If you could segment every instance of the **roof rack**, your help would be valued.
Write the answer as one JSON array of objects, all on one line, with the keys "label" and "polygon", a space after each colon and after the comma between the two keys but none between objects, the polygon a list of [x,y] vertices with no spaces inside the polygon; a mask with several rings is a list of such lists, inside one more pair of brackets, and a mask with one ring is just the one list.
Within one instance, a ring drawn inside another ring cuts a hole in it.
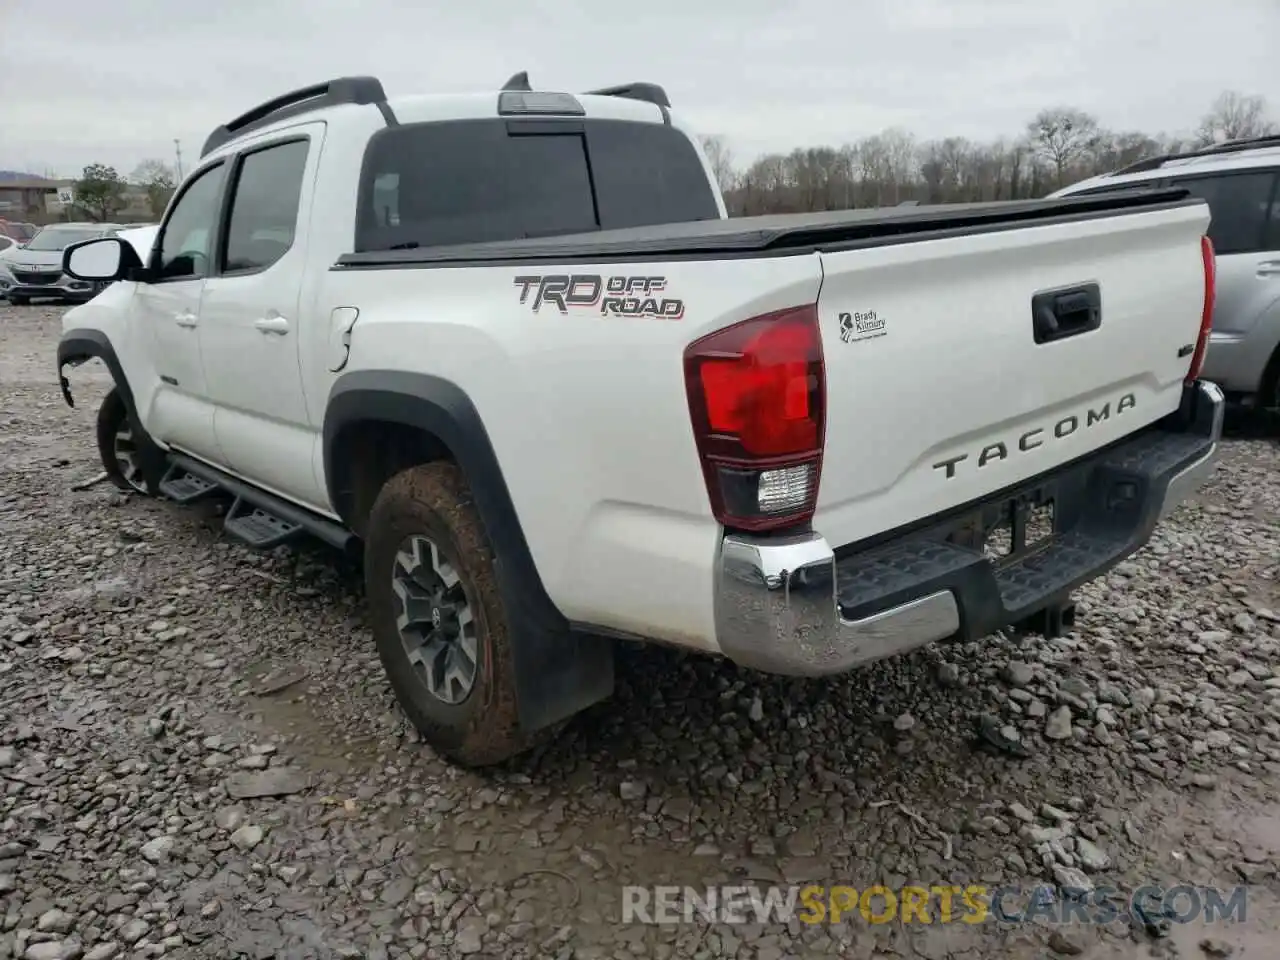
[{"label": "roof rack", "polygon": [[235,138],[257,127],[289,117],[341,104],[382,104],[386,99],[384,89],[377,78],[368,75],[336,78],[286,93],[264,102],[227,123],[214,129],[205,142],[201,152],[201,158]]},{"label": "roof rack", "polygon": [[[611,96],[652,103],[664,109],[670,108],[671,104],[666,91],[659,85],[647,82],[635,82],[631,83],[587,91],[583,95]],[[533,92],[527,71],[521,71],[511,76],[502,87],[501,91]]]},{"label": "roof rack", "polygon": [[1166,154],[1144,159],[1108,174],[1110,176],[1142,172],[1158,168],[1168,161],[1220,155],[1273,146],[1280,146],[1280,136],[1275,134],[1225,141],[1186,152]]},{"label": "roof rack", "polygon": [[635,82],[627,84],[587,91],[585,95],[594,95],[618,97],[652,103],[662,108],[670,108],[671,103],[664,89],[656,84],[645,82]]}]

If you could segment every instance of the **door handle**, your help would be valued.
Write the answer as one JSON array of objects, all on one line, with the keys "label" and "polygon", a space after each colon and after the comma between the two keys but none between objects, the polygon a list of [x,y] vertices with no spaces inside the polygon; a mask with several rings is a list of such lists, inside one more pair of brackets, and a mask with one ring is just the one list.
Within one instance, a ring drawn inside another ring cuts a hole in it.
[{"label": "door handle", "polygon": [[1267,277],[1280,276],[1280,260],[1267,261],[1260,262],[1257,267],[1257,276],[1262,277]]},{"label": "door handle", "polygon": [[289,330],[289,324],[286,318],[277,315],[260,318],[254,322],[254,327],[264,334],[287,334]]},{"label": "door handle", "polygon": [[175,315],[174,320],[177,325],[184,328],[193,328],[197,325],[198,319],[196,314],[189,312],[182,312]]}]

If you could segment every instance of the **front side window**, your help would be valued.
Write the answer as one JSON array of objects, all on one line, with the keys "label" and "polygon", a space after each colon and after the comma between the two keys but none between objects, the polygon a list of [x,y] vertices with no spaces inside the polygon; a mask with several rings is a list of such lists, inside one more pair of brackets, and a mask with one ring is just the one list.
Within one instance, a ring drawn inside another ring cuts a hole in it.
[{"label": "front side window", "polygon": [[254,151],[243,158],[236,180],[224,251],[224,272],[255,271],[268,268],[287,253],[294,241],[309,145],[308,141],[298,140]]},{"label": "front side window", "polygon": [[188,187],[177,201],[164,227],[159,250],[158,273],[161,280],[198,278],[208,275],[212,240],[219,214],[218,204],[226,164],[219,163],[202,172]]},{"label": "front side window", "polygon": [[1276,176],[1271,170],[1256,172],[1173,178],[1169,186],[1187,189],[1191,194],[1204,200],[1210,208],[1211,221],[1207,231],[1217,255],[1259,252],[1263,247]]}]

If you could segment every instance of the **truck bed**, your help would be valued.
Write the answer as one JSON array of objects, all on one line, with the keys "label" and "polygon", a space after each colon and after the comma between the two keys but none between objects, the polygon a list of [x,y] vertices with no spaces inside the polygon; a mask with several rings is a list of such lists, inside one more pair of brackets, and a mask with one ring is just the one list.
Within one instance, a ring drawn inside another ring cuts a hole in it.
[{"label": "truck bed", "polygon": [[[705,558],[715,553],[720,536],[692,426],[684,354],[699,339],[776,311],[811,305],[822,358],[823,439],[812,526],[836,549],[852,548],[1022,485],[1115,444],[1177,410],[1201,324],[1205,284],[1201,244],[1209,210],[1180,189],[1071,199],[867,210],[703,221],[512,241],[351,253],[326,272],[321,309],[360,305],[350,362],[365,370],[394,370],[410,355],[417,368],[455,383],[473,401],[510,483],[514,505],[545,583],[567,617],[576,621],[711,649]],[[599,289],[614,281],[627,291],[653,280],[662,293],[637,315],[617,312]],[[543,299],[530,285],[575,281],[595,287],[595,299]],[[1043,313],[1061,310],[1062,332],[1044,334]]]},{"label": "truck bed", "polygon": [[1021,228],[1038,223],[1058,223],[1163,209],[1200,202],[1183,189],[1151,189],[1122,194],[1019,201],[877,208],[708,220],[485,243],[356,252],[341,256],[336,265],[345,268],[364,268],[496,265],[505,263],[627,260],[802,254],[821,251],[835,252],[919,240]]}]

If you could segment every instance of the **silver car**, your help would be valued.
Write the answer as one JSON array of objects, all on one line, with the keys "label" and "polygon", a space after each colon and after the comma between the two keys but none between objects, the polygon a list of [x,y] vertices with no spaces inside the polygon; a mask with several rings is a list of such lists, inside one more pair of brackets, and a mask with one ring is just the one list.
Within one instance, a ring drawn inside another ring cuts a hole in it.
[{"label": "silver car", "polygon": [[24,305],[37,298],[52,298],[76,301],[87,301],[99,292],[103,285],[74,280],[64,275],[61,268],[63,250],[72,243],[112,235],[122,228],[120,224],[72,222],[51,224],[42,228],[25,244],[15,245],[0,253],[0,297],[6,297],[13,305]]},{"label": "silver car", "polygon": [[1149,158],[1120,170],[1071,185],[1050,196],[1076,196],[1144,187],[1182,187],[1207,202],[1212,218],[1208,232],[1216,253],[1217,278],[1212,333],[1202,376],[1217,382],[1232,399],[1280,414],[1280,135],[1221,143],[1198,151]]}]

